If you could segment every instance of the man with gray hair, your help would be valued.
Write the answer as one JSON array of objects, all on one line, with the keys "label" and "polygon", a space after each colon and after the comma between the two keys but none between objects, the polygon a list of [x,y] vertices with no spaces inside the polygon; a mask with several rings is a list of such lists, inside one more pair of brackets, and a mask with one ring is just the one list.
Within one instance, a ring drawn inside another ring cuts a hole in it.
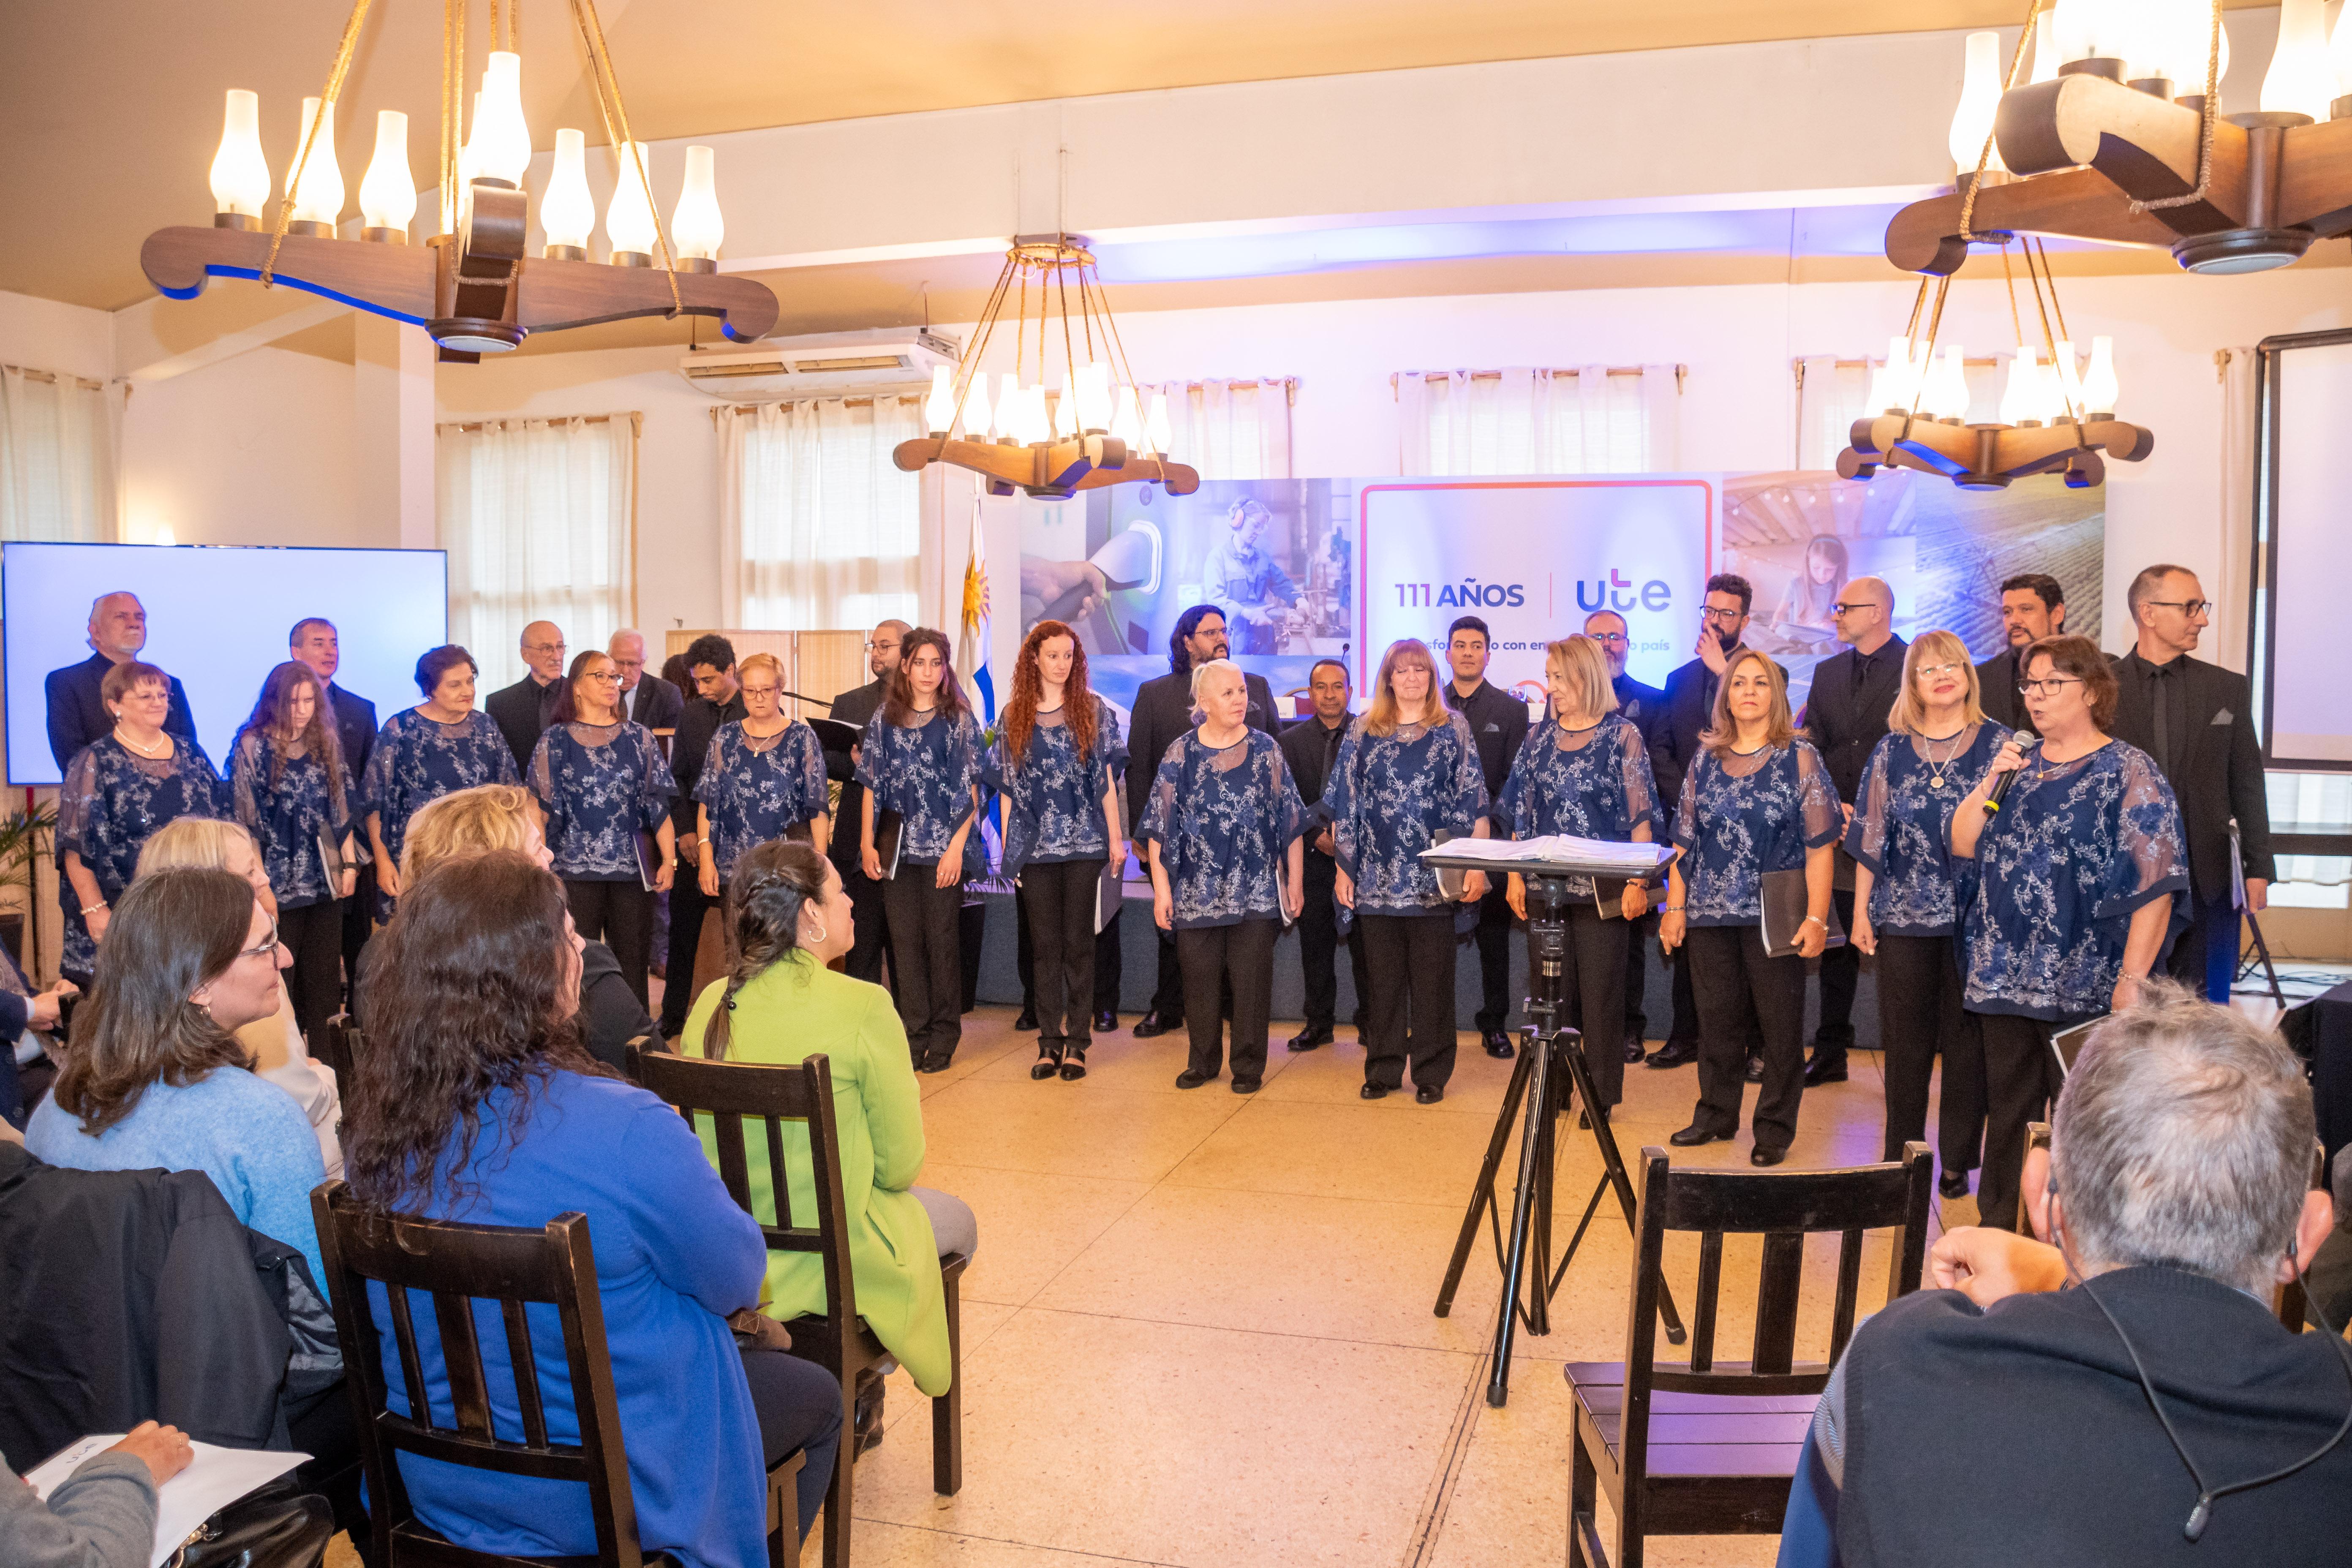
[{"label": "man with gray hair", "polygon": [[1948,1233],[1933,1251],[1932,1288],[1895,1302],[1857,1331],[1822,1398],[1790,1503],[1782,1563],[1832,1520],[1837,1558],[1850,1567],[2014,1562],[2143,1563],[2183,1559],[2202,1537],[2205,1561],[2283,1565],[2343,1563],[2347,1550],[2345,1498],[2352,1497],[2352,1353],[2336,1332],[2290,1333],[2272,1311],[2273,1292],[2300,1275],[2335,1225],[2329,1195],[2311,1188],[2316,1124],[2300,1063],[2276,1034],[2164,982],[2144,982],[2139,1004],[2099,1025],[2068,1076],[2055,1109],[2046,1189],[2029,1166],[2028,1208],[2043,1242],[1971,1226]]},{"label": "man with gray hair", "polygon": [[[138,597],[126,590],[101,594],[91,605],[85,640],[93,652],[89,659],[48,672],[45,678],[47,734],[59,772],[69,771],[71,761],[84,747],[112,731],[114,720],[105,708],[100,690],[106,674],[116,666],[142,656],[147,642],[147,613]],[[169,677],[169,700],[163,731],[193,743],[196,738],[191,710],[180,679]]]}]

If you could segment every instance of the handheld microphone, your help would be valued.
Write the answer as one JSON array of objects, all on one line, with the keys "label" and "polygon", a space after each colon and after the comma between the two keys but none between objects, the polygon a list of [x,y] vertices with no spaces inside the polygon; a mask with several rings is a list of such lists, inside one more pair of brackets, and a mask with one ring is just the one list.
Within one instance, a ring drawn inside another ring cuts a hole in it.
[{"label": "handheld microphone", "polygon": [[2038,735],[2032,738],[2021,753],[2021,768],[2000,774],[1994,782],[1992,788],[1984,804],[1985,814],[1989,817],[2000,813],[2003,799],[2022,770],[2023,762],[2042,743]]}]

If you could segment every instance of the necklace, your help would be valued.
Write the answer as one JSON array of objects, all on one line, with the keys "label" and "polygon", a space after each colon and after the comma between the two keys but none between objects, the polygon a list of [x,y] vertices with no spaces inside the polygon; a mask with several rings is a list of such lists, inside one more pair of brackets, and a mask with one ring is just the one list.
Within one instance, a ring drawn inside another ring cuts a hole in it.
[{"label": "necklace", "polygon": [[1928,746],[1927,760],[1931,772],[1930,784],[1932,789],[1942,790],[1946,784],[1944,770],[1964,747],[1960,739],[1967,733],[1964,730],[1944,739],[1955,742],[1953,751],[1939,758],[1935,755],[1933,748],[1937,742],[1922,737]]},{"label": "necklace", "polygon": [[152,749],[142,745],[129,737],[118,722],[113,731],[114,737],[128,749],[143,757],[152,760],[161,759],[170,753],[172,744],[168,734],[159,735],[159,743]]}]

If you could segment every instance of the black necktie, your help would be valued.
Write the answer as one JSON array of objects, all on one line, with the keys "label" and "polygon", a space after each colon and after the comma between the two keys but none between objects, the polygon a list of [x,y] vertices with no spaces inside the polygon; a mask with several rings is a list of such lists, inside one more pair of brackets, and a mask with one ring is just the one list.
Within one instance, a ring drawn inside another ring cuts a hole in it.
[{"label": "black necktie", "polygon": [[2168,678],[2171,672],[2168,666],[2151,666],[2152,679],[2149,689],[2153,706],[2153,731],[2154,749],[2161,769],[2168,775],[2174,771],[2169,742],[2168,699]]}]

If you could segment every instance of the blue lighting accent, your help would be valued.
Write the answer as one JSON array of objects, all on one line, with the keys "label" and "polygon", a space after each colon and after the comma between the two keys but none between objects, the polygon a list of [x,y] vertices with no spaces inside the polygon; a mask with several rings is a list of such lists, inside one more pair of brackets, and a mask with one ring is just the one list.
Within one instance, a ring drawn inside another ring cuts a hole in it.
[{"label": "blue lighting accent", "polygon": [[[348,295],[283,273],[275,276],[274,282],[337,301],[356,310],[421,326],[425,325],[425,319],[385,309],[377,303]],[[208,262],[205,269],[207,276],[257,280],[261,275],[258,268]],[[203,288],[200,284],[184,291],[164,289],[159,290],[168,297],[184,300],[194,299]]]}]

